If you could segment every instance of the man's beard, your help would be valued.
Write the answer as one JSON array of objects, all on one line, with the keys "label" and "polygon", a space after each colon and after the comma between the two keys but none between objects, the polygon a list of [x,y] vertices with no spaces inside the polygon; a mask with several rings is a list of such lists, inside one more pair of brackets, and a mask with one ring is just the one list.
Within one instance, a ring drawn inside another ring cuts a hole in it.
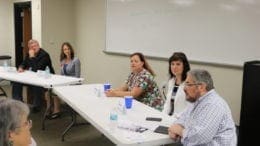
[{"label": "man's beard", "polygon": [[194,98],[189,98],[191,97],[185,99],[187,100],[187,101],[191,103],[193,103],[198,99]]},{"label": "man's beard", "polygon": [[187,95],[187,92],[186,94],[186,101],[191,102],[189,103],[193,103],[197,101],[197,99],[201,96],[198,94],[194,96],[196,97],[191,97]]}]

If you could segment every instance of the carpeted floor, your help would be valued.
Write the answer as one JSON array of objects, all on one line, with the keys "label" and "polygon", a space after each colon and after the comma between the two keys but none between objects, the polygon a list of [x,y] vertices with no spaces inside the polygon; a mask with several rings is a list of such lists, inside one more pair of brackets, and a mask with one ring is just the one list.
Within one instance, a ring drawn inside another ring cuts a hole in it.
[{"label": "carpeted floor", "polygon": [[[72,127],[72,128],[67,134],[65,137],[65,141],[63,143],[61,140],[61,134],[70,123],[71,119],[69,116],[64,115],[57,119],[49,120],[46,121],[45,126],[45,130],[41,130],[41,121],[43,113],[39,113],[35,114],[31,114],[30,117],[33,121],[33,126],[31,131],[33,136],[37,142],[38,146],[87,146],[85,145],[92,146],[113,146],[114,144],[108,139],[99,132],[92,126],[90,124]],[[79,117],[79,122],[85,122],[84,120]]]},{"label": "carpeted floor", "polygon": [[[32,135],[35,140],[36,141],[38,146],[114,146],[114,144],[91,125],[90,124],[78,126],[73,127],[67,134],[65,137],[65,141],[61,142],[61,134],[70,123],[71,122],[71,118],[68,114],[64,114],[60,117],[56,119],[51,120],[47,120],[45,123],[45,130],[42,130],[42,118],[44,111],[42,108],[41,112],[37,113],[31,113],[29,118],[33,121],[33,126],[31,130]],[[10,86],[2,86],[7,93],[8,96],[11,97],[11,91]],[[77,116],[78,118],[77,122],[81,123],[85,123],[86,121],[79,116]],[[169,146],[174,146],[174,144],[170,144],[172,145],[166,145]]]}]

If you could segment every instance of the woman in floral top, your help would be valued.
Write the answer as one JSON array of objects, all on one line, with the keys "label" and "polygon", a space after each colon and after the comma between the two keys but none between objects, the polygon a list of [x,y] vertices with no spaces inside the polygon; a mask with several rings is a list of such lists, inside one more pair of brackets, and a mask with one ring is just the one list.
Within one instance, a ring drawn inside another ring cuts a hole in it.
[{"label": "woman in floral top", "polygon": [[154,75],[155,75],[153,71],[150,67],[145,58],[143,54],[138,52],[133,54],[130,57],[130,61],[131,73],[128,77],[124,85],[121,87],[115,89],[111,89],[105,92],[107,97],[112,97],[110,96],[117,97],[121,97],[128,96],[128,95],[132,96],[137,100],[145,104],[161,111],[163,107],[164,101],[165,100],[161,95],[159,91],[159,89],[155,81],[154,80]]}]

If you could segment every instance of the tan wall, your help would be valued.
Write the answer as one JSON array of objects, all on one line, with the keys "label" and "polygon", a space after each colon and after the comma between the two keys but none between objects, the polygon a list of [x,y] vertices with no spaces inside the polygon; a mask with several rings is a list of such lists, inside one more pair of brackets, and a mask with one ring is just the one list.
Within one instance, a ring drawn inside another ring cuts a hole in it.
[{"label": "tan wall", "polygon": [[9,1],[4,0],[0,0],[0,20],[1,18],[0,25],[0,33],[1,31],[0,40],[0,54],[11,55],[13,52],[12,48],[13,48],[12,42],[13,38],[12,31],[9,33],[7,33],[7,30],[11,31],[13,26],[9,24],[13,24],[13,20],[12,17],[11,17],[13,13],[9,13],[12,11],[11,2]]},{"label": "tan wall", "polygon": [[[129,58],[125,56],[114,55],[110,55],[103,52],[105,45],[105,0],[42,0],[40,7],[35,7],[32,9],[42,9],[41,30],[36,29],[33,33],[36,38],[42,40],[42,46],[50,53],[56,72],[59,73],[59,60],[60,46],[63,41],[70,41],[74,47],[77,55],[80,59],[82,64],[82,75],[85,79],[85,83],[99,83],[110,82],[114,87],[122,84],[129,73]],[[222,66],[216,66],[192,63],[191,68],[203,68],[210,71],[214,80],[216,89],[220,95],[224,97],[230,106],[236,123],[239,124],[240,113],[242,78],[242,69],[233,68]],[[0,0],[0,17],[0,27],[1,33],[6,35],[1,35],[0,40],[0,52],[13,54],[14,50],[13,21],[13,13],[12,4],[11,4],[4,0]],[[157,74],[156,80],[160,86],[168,78],[167,72],[168,66],[167,61],[163,60],[148,59],[148,61]],[[38,24],[33,22],[34,28],[38,28]],[[35,2],[34,4],[38,5],[40,4]],[[5,49],[7,48],[12,48],[9,50]],[[3,11],[3,9],[10,12]],[[10,26],[6,24],[12,24]]]},{"label": "tan wall", "polygon": [[16,64],[15,63],[15,49],[14,22],[14,8],[13,3],[29,1],[31,1],[32,13],[32,32],[33,38],[37,39],[41,44],[41,0],[32,0],[34,1],[28,0],[0,0],[0,30],[1,34],[0,39],[0,54],[8,55],[12,56],[12,65]]},{"label": "tan wall", "polygon": [[55,71],[58,75],[60,72],[60,65],[59,61],[60,51],[62,43],[66,41],[70,42],[72,46],[76,49],[76,53],[77,53],[77,49],[75,46],[75,30],[74,5],[74,1],[70,0],[42,0],[42,46],[46,51],[50,53],[50,54]]},{"label": "tan wall", "polygon": [[[86,83],[99,83],[110,82],[113,86],[117,86],[123,83],[127,76],[129,72],[129,58],[124,56],[112,55],[105,54],[103,50],[105,47],[105,0],[77,0],[75,5],[76,19],[76,44],[79,52],[80,52],[79,56],[82,62],[83,75],[86,79]],[[219,94],[225,98],[231,108],[233,116],[237,125],[239,123],[240,113],[242,78],[242,69],[237,69],[228,67],[220,66],[219,67],[207,65],[199,64],[191,64],[191,68],[202,68],[206,69],[210,71],[213,77],[215,84],[216,89],[219,93]],[[167,79],[167,70],[168,68],[167,61],[148,59],[150,64],[157,74],[156,81],[160,84]]]}]

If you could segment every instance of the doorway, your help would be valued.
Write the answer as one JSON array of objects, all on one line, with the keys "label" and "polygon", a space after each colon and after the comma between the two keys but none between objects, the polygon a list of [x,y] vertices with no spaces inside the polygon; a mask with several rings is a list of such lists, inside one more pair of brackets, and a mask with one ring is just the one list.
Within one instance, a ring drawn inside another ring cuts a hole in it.
[{"label": "doorway", "polygon": [[[28,52],[28,47],[27,43],[32,37],[32,29],[31,10],[31,2],[17,2],[19,3],[14,3],[14,18],[15,36],[15,66],[18,67],[22,62],[26,56],[26,55]],[[32,103],[31,93],[30,92],[28,87],[27,89],[27,103]]]},{"label": "doorway", "polygon": [[15,66],[18,67],[22,62],[26,55],[28,51],[28,48],[27,43],[32,37],[32,30],[31,11],[31,2],[17,2],[19,3],[14,3],[14,9],[15,35]]}]

